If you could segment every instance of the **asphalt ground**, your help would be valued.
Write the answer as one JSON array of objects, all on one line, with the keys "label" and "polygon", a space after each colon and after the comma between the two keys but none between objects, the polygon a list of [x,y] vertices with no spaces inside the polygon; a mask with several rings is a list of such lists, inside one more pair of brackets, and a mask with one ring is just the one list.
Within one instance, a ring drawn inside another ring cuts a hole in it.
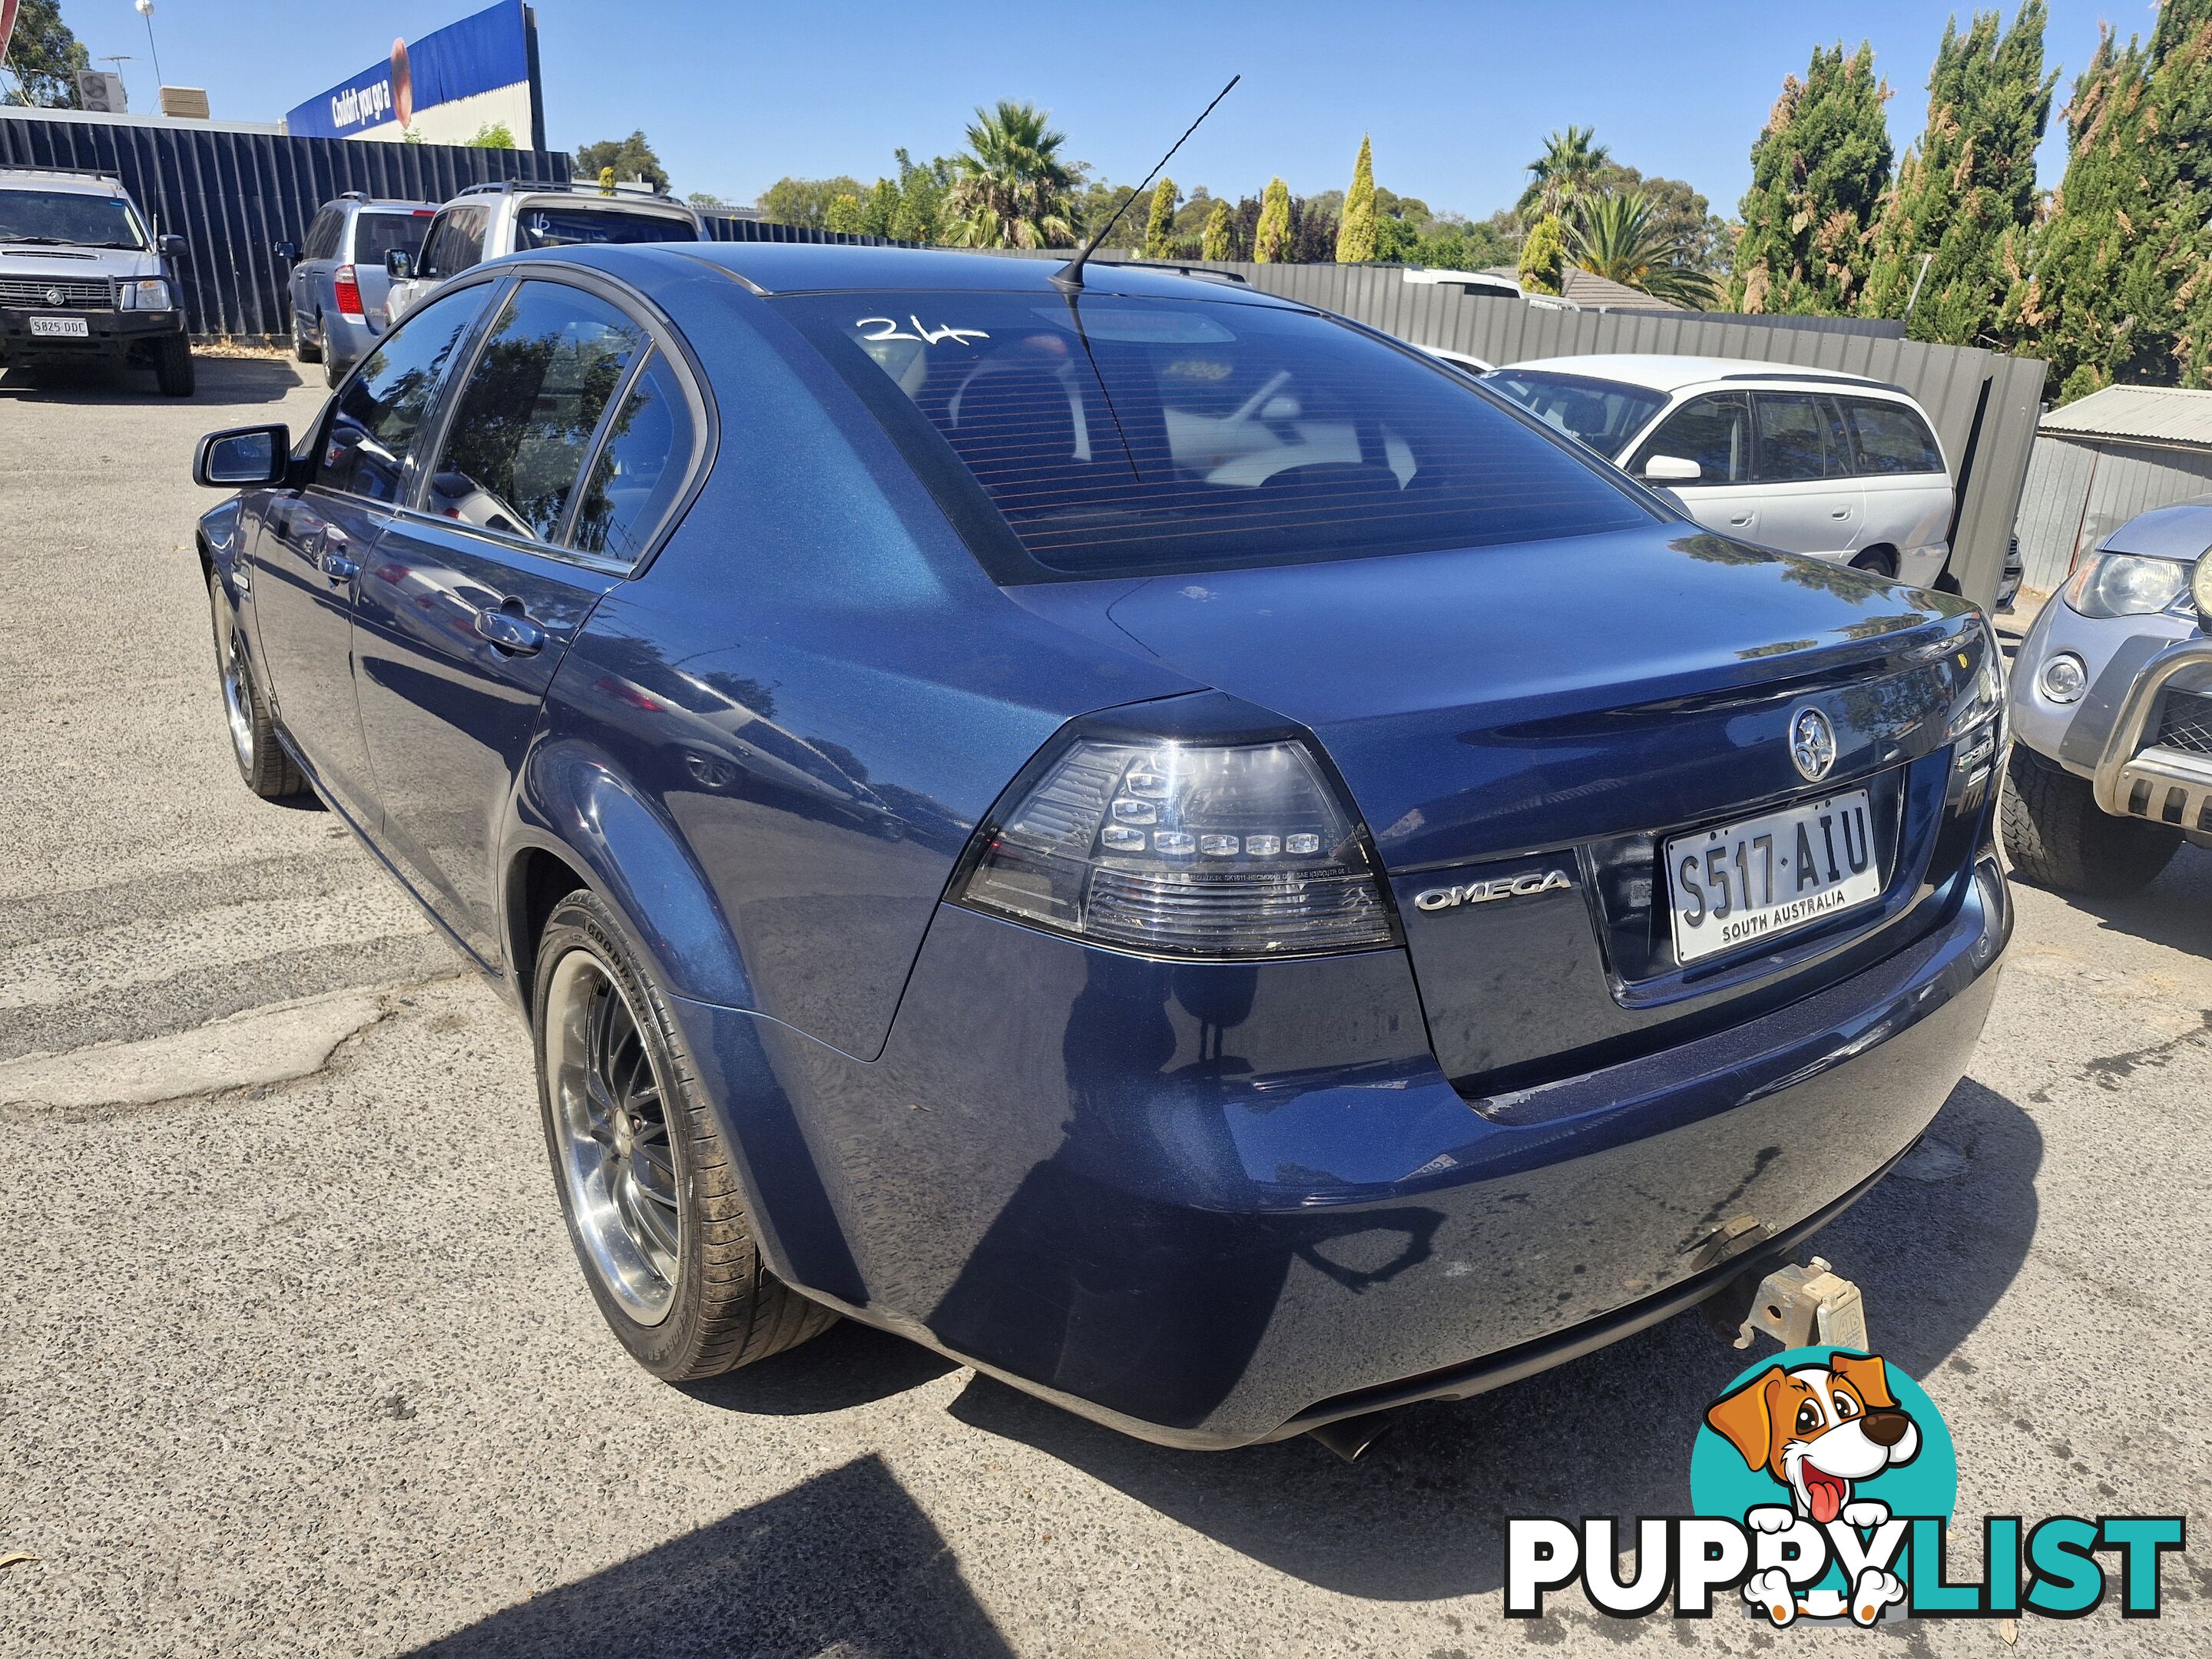
[{"label": "asphalt ground", "polygon": [[[1532,1623],[1500,1616],[1501,1518],[1510,1514],[1651,1516],[1686,1510],[1687,1449],[1702,1407],[1744,1361],[1692,1316],[1478,1401],[1418,1408],[1356,1467],[1306,1440],[1218,1455],[1178,1454],[1118,1437],[894,1339],[849,1325],[752,1370],[687,1389],[654,1382],[605,1334],[556,1219],[523,1031],[326,813],[265,806],[239,787],[224,744],[191,524],[213,499],[187,482],[191,440],[214,426],[312,417],[324,393],[281,362],[207,359],[192,401],[160,400],[137,375],[0,390],[0,1065],[43,1053],[84,1087],[0,1108],[0,1248],[13,1291],[0,1329],[0,1557],[31,1556],[0,1570],[0,1655],[1394,1654],[1434,1659],[1524,1648],[1998,1653],[1992,1624],[1771,1633],[1731,1608],[1705,1622],[1605,1620],[1574,1597]],[[2144,896],[2094,906],[2021,888],[2019,930],[1988,1035],[1921,1152],[1813,1246],[1863,1287],[1875,1346],[1926,1384],[1958,1441],[1960,1516],[2183,1512],[2207,1541],[2212,1098],[2212,854],[2187,850]],[[2021,1625],[2020,1650],[2198,1655],[2212,1649],[2212,1540],[2166,1565],[2164,1619]],[[1954,1540],[1960,1576],[1978,1565],[1978,1527]]]}]

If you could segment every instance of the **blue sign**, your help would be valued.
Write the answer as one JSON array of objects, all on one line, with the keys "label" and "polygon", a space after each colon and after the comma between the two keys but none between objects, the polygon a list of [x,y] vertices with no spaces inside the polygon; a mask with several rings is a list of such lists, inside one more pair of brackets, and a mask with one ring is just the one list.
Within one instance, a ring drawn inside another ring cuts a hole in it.
[{"label": "blue sign", "polygon": [[395,40],[390,58],[301,104],[287,113],[287,129],[293,137],[356,137],[386,123],[396,122],[403,131],[412,127],[416,115],[443,105],[530,82],[532,70],[529,30],[523,0],[501,0],[499,3],[426,35],[411,45]]}]

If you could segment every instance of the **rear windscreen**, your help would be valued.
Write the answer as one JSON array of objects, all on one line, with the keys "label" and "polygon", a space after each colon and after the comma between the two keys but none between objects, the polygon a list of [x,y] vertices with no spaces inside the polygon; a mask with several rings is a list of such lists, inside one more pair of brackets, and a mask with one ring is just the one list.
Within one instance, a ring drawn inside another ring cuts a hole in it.
[{"label": "rear windscreen", "polygon": [[574,246],[697,240],[700,235],[690,222],[672,216],[617,210],[532,205],[522,210],[518,219],[518,251]]},{"label": "rear windscreen", "polygon": [[387,254],[397,250],[413,256],[419,249],[432,216],[428,210],[421,214],[379,211],[361,213],[356,222],[354,262],[381,269]]},{"label": "rear windscreen", "polygon": [[915,410],[988,496],[1042,574],[1101,575],[1353,557],[1596,533],[1650,523],[1654,515],[1585,458],[1549,440],[1450,371],[1310,312],[1235,302],[953,292],[798,295],[775,303],[852,381],[915,455]]},{"label": "rear windscreen", "polygon": [[1667,403],[1666,396],[1646,388],[1607,380],[1539,371],[1520,371],[1500,369],[1486,377],[1486,384],[1527,407],[1547,424],[1577,439],[1607,459],[1616,459],[1630,440]]}]

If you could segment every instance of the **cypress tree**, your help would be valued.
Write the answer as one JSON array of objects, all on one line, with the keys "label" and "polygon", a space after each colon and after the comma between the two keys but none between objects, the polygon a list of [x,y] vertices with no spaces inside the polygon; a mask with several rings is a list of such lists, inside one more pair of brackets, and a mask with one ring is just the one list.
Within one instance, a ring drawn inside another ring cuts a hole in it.
[{"label": "cypress tree", "polygon": [[1518,264],[1518,276],[1523,289],[1553,295],[1561,294],[1566,228],[1558,215],[1547,215],[1530,228],[1522,243]]},{"label": "cypress tree", "polygon": [[1163,176],[1159,180],[1152,196],[1142,250],[1145,257],[1151,258],[1164,258],[1172,256],[1174,238],[1174,221],[1177,203],[1177,189],[1172,179]]},{"label": "cypress tree", "polygon": [[1216,199],[1207,216],[1201,233],[1201,257],[1209,261],[1225,261],[1231,258],[1233,244],[1231,210],[1226,200]]},{"label": "cypress tree", "polygon": [[1912,302],[1912,337],[1958,345],[1990,340],[2011,282],[2002,260],[2015,251],[2036,208],[2034,149],[2045,131],[2057,72],[2044,70],[2045,0],[2023,0],[2011,29],[2000,34],[2001,14],[1977,12],[1964,37],[1948,23],[1929,78],[1927,123],[1918,143],[1906,155],[1875,232],[1873,260],[1860,308],[1866,316],[1899,318]]},{"label": "cypress tree", "polygon": [[2212,386],[2212,0],[2165,0],[2148,48],[2133,38],[2122,49],[2108,30],[2068,105],[2070,160],[2028,267],[2007,302],[2006,316],[2049,362],[2062,398],[2069,399],[2118,381]]},{"label": "cypress tree", "polygon": [[1893,154],[1881,108],[1890,91],[1875,75],[1871,46],[1866,43],[1847,58],[1840,43],[1832,49],[1814,48],[1805,80],[1790,76],[1751,155],[1754,179],[1741,208],[1742,225],[1729,291],[1731,307],[1742,312],[1797,314],[1841,314],[1855,309],[1867,270],[1869,231],[1889,179]]},{"label": "cypress tree", "polygon": [[1339,264],[1370,264],[1376,258],[1377,238],[1376,207],[1370,137],[1364,134],[1351,185],[1346,194],[1337,232],[1335,258]]},{"label": "cypress tree", "polygon": [[1254,260],[1263,264],[1285,261],[1291,240],[1290,198],[1286,183],[1279,177],[1272,179],[1263,195],[1254,242]]}]

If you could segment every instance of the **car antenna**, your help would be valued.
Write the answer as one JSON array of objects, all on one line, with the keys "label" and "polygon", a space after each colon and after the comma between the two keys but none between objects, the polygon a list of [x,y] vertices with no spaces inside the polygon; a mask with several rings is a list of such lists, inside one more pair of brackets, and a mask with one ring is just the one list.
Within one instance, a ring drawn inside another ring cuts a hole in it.
[{"label": "car antenna", "polygon": [[1241,72],[1226,84],[1133,191],[1126,198],[1095,234],[1081,246],[1073,260],[1049,278],[1054,287],[1071,294],[1083,289],[1083,267],[1135,199],[1139,199],[1182,145],[1218,105],[1241,80]]}]

